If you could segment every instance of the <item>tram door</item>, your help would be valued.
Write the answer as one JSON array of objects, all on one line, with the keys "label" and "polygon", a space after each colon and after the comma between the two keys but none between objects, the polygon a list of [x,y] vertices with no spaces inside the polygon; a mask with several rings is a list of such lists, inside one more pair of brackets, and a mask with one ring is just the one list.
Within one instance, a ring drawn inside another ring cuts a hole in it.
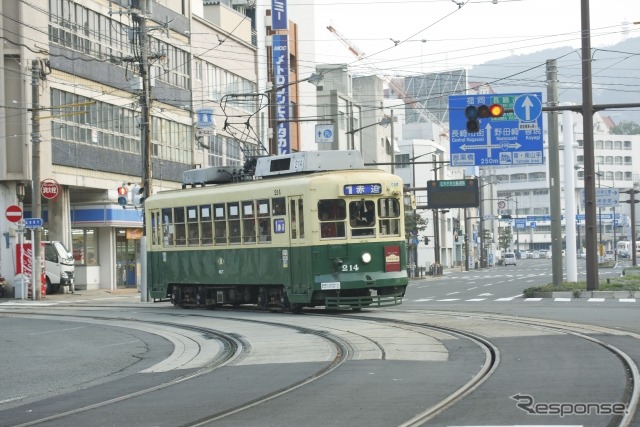
[{"label": "tram door", "polygon": [[289,259],[289,266],[291,273],[292,289],[294,293],[302,293],[309,289],[305,279],[309,263],[305,262],[300,256],[306,247],[303,244],[305,240],[305,222],[302,196],[291,196],[289,199],[290,238]]}]

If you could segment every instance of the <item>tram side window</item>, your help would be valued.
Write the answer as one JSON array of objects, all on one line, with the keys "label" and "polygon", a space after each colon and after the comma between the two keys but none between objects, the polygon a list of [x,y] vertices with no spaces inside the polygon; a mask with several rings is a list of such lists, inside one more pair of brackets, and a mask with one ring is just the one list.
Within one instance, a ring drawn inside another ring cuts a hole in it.
[{"label": "tram side window", "polygon": [[160,213],[157,211],[151,211],[151,223],[152,237],[151,242],[152,240],[152,245],[159,245],[161,241],[160,240],[161,233],[160,224]]},{"label": "tram side window", "polygon": [[375,203],[370,200],[359,200],[357,201],[353,201],[349,203],[349,213],[351,229],[351,237],[370,236],[375,235]]},{"label": "tram side window", "polygon": [[273,214],[274,216],[281,215],[285,215],[286,213],[286,203],[285,198],[275,198],[272,200]]},{"label": "tram side window", "polygon": [[380,235],[385,235],[400,236],[401,232],[400,227],[400,215],[401,213],[399,199],[389,198],[383,198],[378,200],[378,211],[380,219],[379,224],[379,229]]},{"label": "tram side window", "polygon": [[211,209],[211,205],[201,205],[200,208],[201,232],[202,245],[211,245],[213,242],[213,229]]},{"label": "tram side window", "polygon": [[324,199],[318,201],[318,215],[320,223],[320,238],[344,238],[346,235],[345,219],[346,221],[346,204],[344,200],[338,199]]},{"label": "tram side window", "polygon": [[186,238],[185,215],[185,207],[177,207],[173,209],[174,216],[175,238],[175,242],[176,246],[184,246],[186,243]]},{"label": "tram side window", "polygon": [[173,246],[175,242],[175,237],[174,230],[172,208],[163,208],[162,211],[162,217],[163,239],[163,246]]},{"label": "tram side window", "polygon": [[229,230],[229,244],[237,244],[241,242],[240,212],[238,202],[234,202],[232,203],[227,203],[227,210]]},{"label": "tram side window", "polygon": [[242,201],[242,224],[243,242],[246,243],[252,244],[256,242],[256,221],[254,205],[254,201]]},{"label": "tram side window", "polygon": [[305,237],[304,216],[303,201],[302,199],[298,199],[298,213],[299,231],[299,235],[300,239]]},{"label": "tram side window", "polygon": [[199,246],[200,242],[199,233],[199,223],[198,210],[197,206],[189,206],[186,208],[187,216],[187,234],[188,238],[187,241],[188,246]]},{"label": "tram side window", "polygon": [[295,200],[290,200],[291,207],[290,208],[290,213],[291,219],[290,217],[291,224],[290,229],[291,227],[291,238],[293,239],[297,239],[297,220],[296,215]]},{"label": "tram side window", "polygon": [[258,218],[258,227],[259,243],[270,242],[271,240],[271,224],[269,203],[269,199],[262,199],[257,201],[258,210],[257,214]]},{"label": "tram side window", "polygon": [[214,214],[214,221],[215,243],[217,245],[227,245],[227,225],[225,211],[225,206],[223,203],[213,204]]}]

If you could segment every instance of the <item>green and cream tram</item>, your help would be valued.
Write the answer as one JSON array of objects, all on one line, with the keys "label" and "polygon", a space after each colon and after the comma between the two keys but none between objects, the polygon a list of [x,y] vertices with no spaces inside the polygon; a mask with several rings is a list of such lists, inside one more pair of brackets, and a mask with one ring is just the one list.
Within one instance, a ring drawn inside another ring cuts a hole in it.
[{"label": "green and cream tram", "polygon": [[147,259],[147,280],[150,297],[156,300],[170,298],[173,304],[185,307],[211,307],[219,305],[255,304],[265,308],[297,311],[306,306],[345,307],[356,308],[400,304],[407,285],[404,227],[403,184],[399,177],[381,170],[365,169],[358,151],[322,151],[259,158],[253,179],[220,184],[234,174],[227,168],[206,168],[185,172],[185,188],[155,194],[144,202],[148,240]]}]

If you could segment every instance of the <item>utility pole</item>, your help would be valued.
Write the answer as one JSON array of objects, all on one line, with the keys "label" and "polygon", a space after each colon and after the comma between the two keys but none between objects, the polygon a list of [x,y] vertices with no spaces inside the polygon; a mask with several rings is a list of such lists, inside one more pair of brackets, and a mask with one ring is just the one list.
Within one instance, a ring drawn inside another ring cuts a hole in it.
[{"label": "utility pole", "polygon": [[599,289],[598,262],[596,231],[596,216],[595,165],[595,150],[593,134],[593,110],[591,56],[590,27],[589,0],[581,0],[581,23],[582,45],[582,97],[584,168],[585,208],[586,238],[586,263],[587,291],[593,291]]},{"label": "utility pole", "polygon": [[[31,218],[41,218],[42,208],[40,194],[41,191],[40,186],[40,123],[39,113],[40,107],[39,99],[40,85],[40,80],[43,76],[41,68],[40,60],[36,59],[32,61],[32,135],[32,190],[31,213]],[[31,230],[32,236],[32,266],[31,270],[32,274],[31,280],[33,300],[40,300],[42,297],[41,293],[40,278],[42,273],[40,264],[41,252],[41,232],[40,228],[34,228]],[[23,248],[20,249],[22,254]]]},{"label": "utility pole", "polygon": [[[559,169],[559,152],[558,111],[551,111],[548,113],[549,163],[550,206],[552,253],[556,255],[552,257],[552,282],[554,286],[559,286],[562,282],[563,278],[562,265],[562,257],[558,255],[562,253],[561,196]],[[547,75],[547,100],[549,105],[553,107],[558,106],[557,71],[557,64],[555,59],[546,61]]]},{"label": "utility pole", "polygon": [[[147,1],[149,0],[139,0],[139,12],[134,14],[133,19],[137,24],[137,38],[140,55],[139,60],[139,73],[141,78],[142,90],[140,95],[141,117],[140,125],[141,131],[142,173],[142,199],[144,208],[144,202],[152,193],[151,166],[150,109],[151,100],[150,95],[149,58],[147,39],[147,34],[146,15],[149,11]],[[143,227],[140,245],[141,283],[141,302],[147,302],[148,296],[146,254],[146,216],[143,210]]]}]

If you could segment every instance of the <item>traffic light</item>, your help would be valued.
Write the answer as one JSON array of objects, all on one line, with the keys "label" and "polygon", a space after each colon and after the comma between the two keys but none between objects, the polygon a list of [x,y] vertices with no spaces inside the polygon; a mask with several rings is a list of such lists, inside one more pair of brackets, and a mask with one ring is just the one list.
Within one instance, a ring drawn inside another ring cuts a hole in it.
[{"label": "traffic light", "polygon": [[429,244],[429,238],[426,236],[424,236],[424,244],[427,245]]},{"label": "traffic light", "polygon": [[458,242],[459,238],[458,234],[455,234],[454,237],[454,241],[457,242]]},{"label": "traffic light", "polygon": [[119,186],[117,190],[118,196],[118,204],[122,206],[126,206],[128,203],[128,191],[127,187],[123,186]]},{"label": "traffic light", "polygon": [[512,219],[512,216],[508,214],[504,215],[504,214],[502,215],[498,215],[497,219],[498,218],[500,220],[508,219]]},{"label": "traffic light", "polygon": [[137,207],[141,206],[144,202],[145,198],[145,191],[144,187],[137,185],[135,185],[131,191],[132,195],[132,199],[133,205]]},{"label": "traffic light", "polygon": [[478,106],[470,105],[465,108],[465,117],[467,118],[466,129],[468,133],[477,133],[480,129],[479,119],[486,118],[496,118],[501,117],[504,113],[504,109],[502,105],[497,103],[489,106],[483,104]]}]

